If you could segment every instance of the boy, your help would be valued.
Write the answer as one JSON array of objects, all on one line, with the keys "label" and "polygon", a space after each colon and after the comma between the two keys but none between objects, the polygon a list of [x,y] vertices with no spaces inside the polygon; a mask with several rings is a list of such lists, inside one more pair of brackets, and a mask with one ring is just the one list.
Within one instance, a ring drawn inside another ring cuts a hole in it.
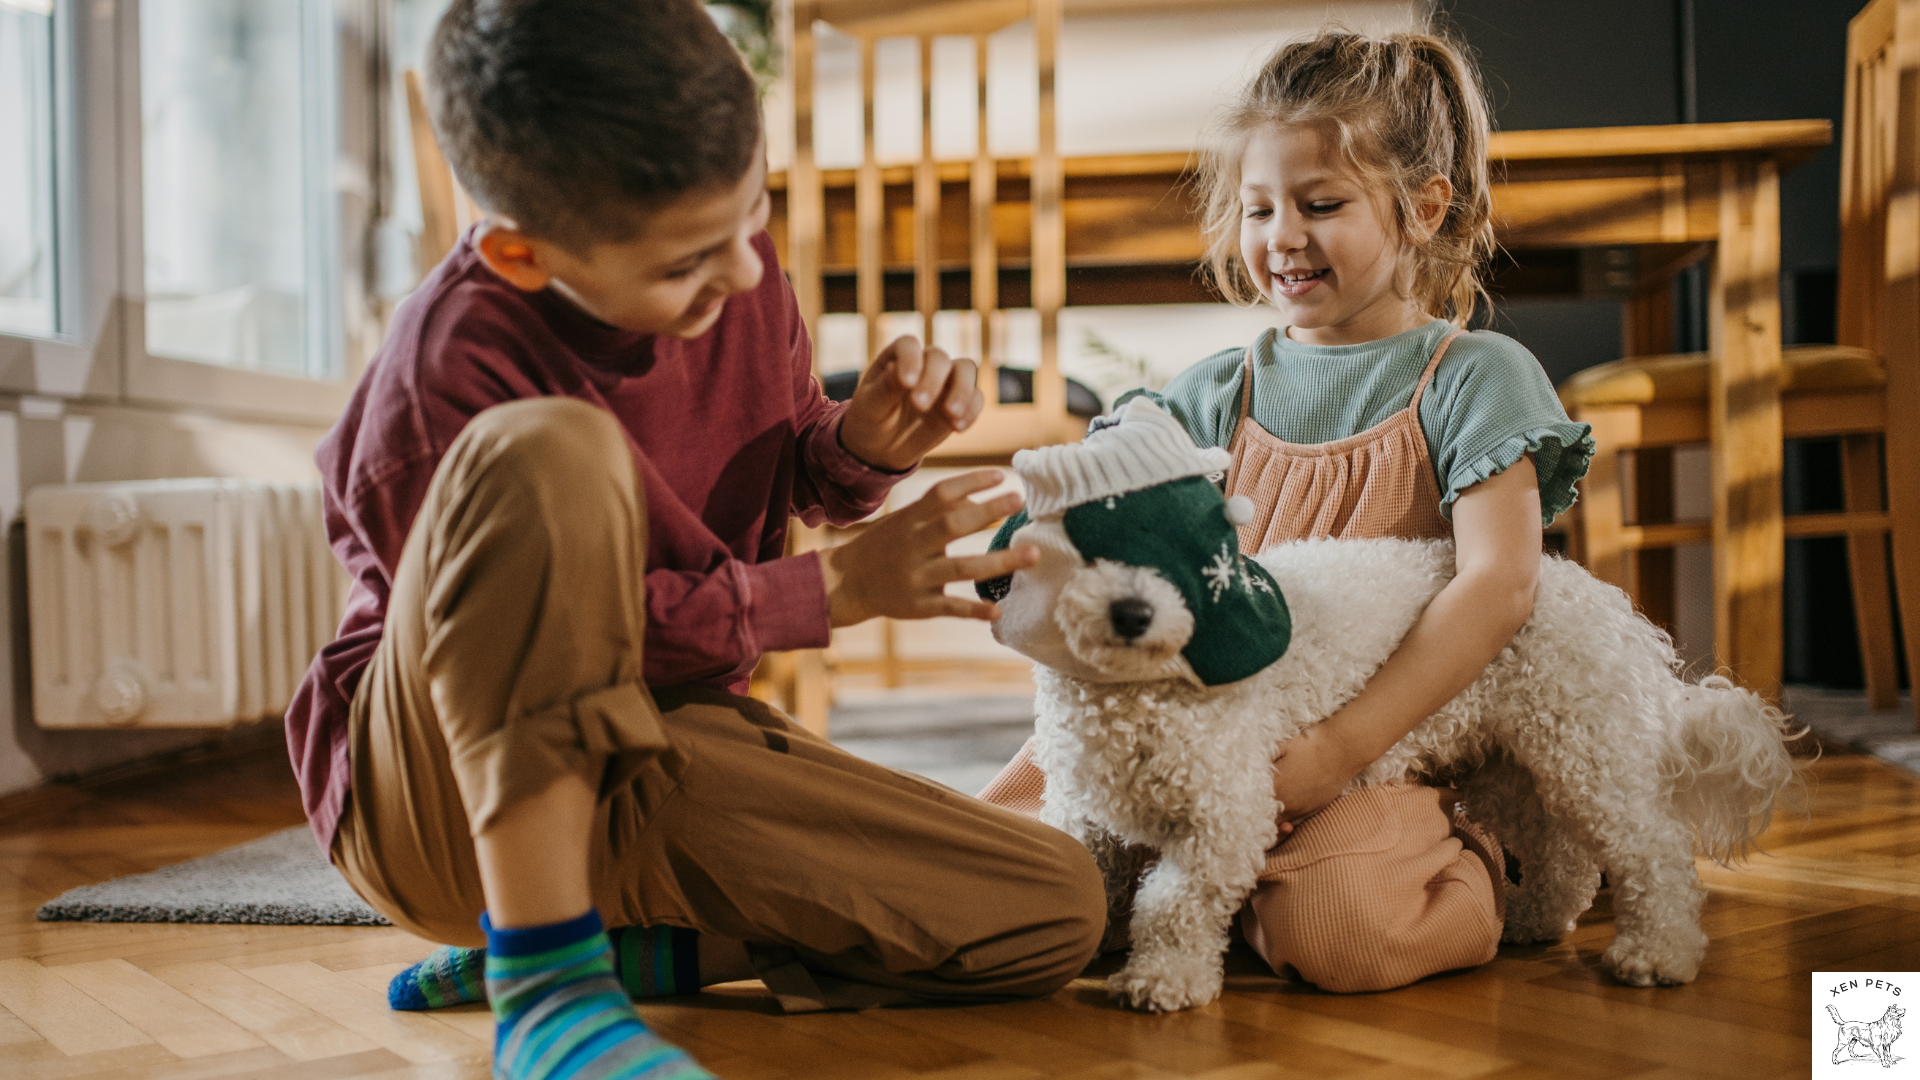
[{"label": "boy", "polygon": [[880,354],[845,407],[825,402],[810,374],[810,345],[764,231],[769,209],[754,87],[726,41],[692,0],[456,0],[434,35],[429,66],[434,124],[451,164],[486,216],[401,308],[381,352],[319,450],[331,543],[356,580],[340,638],[316,660],[289,714],[288,739],[315,834],[354,887],[399,927],[452,945],[395,980],[390,997],[405,1008],[490,997],[497,1021],[496,1074],[515,1077],[707,1075],[644,1028],[627,999],[758,975],[790,1010],[1050,994],[1094,954],[1106,911],[1097,869],[1071,839],[1014,815],[845,755],[740,694],[762,651],[824,646],[830,628],[872,617],[993,616],[991,605],[944,596],[945,582],[1000,575],[1031,562],[1030,551],[948,559],[945,544],[1017,509],[1017,496],[972,503],[994,474],[958,476],[849,543],[818,556],[781,558],[788,514],[846,522],[871,513],[894,481],[982,408],[973,366],[904,338]]}]

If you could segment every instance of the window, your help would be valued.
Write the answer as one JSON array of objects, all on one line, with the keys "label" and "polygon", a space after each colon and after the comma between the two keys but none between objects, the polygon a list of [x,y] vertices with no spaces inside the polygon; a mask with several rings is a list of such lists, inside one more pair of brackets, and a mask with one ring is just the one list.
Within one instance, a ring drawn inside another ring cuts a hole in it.
[{"label": "window", "polygon": [[33,336],[51,336],[56,330],[55,178],[53,46],[53,0],[0,0],[0,331]]},{"label": "window", "polygon": [[382,283],[382,294],[394,300],[412,290],[442,253],[419,251],[424,222],[418,179],[415,169],[410,112],[403,77],[410,70],[424,76],[429,42],[439,20],[451,0],[394,0],[391,18],[389,152],[393,170],[390,227],[404,240],[404,255],[391,260],[390,272]]},{"label": "window", "polygon": [[331,4],[309,0],[142,0],[139,17],[142,187],[146,351],[152,355],[322,378],[338,372],[337,309],[333,301],[337,245],[334,154]]}]

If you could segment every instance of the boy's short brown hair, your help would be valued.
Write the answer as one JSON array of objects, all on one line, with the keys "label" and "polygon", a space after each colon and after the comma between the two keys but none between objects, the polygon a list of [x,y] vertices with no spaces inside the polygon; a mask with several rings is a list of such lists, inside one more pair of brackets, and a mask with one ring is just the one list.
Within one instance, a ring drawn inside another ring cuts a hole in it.
[{"label": "boy's short brown hair", "polygon": [[428,62],[429,103],[435,133],[457,178],[481,207],[511,219],[522,231],[582,252],[597,242],[630,240],[646,210],[691,190],[736,184],[753,162],[761,132],[756,87],[731,45],[695,0],[455,0],[433,33]]}]

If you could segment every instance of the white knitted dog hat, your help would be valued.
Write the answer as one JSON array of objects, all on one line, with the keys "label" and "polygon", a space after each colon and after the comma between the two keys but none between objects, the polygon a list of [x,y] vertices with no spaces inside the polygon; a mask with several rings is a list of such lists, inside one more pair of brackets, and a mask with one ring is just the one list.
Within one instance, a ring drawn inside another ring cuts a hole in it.
[{"label": "white knitted dog hat", "polygon": [[1190,477],[1224,474],[1232,460],[1229,452],[1215,447],[1197,448],[1181,423],[1145,395],[1131,398],[1112,413],[1094,420],[1083,442],[1020,451],[1013,457],[1013,468],[1027,486],[1026,507],[1029,517],[1035,520],[1059,514],[1072,507]]}]

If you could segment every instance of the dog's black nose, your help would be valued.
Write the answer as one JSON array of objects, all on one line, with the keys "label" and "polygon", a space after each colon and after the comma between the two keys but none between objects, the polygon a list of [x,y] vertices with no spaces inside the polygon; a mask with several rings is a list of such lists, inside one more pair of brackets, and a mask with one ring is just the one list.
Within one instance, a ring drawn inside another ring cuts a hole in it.
[{"label": "dog's black nose", "polygon": [[1121,638],[1131,641],[1145,633],[1153,621],[1154,613],[1152,606],[1142,599],[1130,597],[1113,601],[1110,606],[1109,618],[1114,630]]}]

